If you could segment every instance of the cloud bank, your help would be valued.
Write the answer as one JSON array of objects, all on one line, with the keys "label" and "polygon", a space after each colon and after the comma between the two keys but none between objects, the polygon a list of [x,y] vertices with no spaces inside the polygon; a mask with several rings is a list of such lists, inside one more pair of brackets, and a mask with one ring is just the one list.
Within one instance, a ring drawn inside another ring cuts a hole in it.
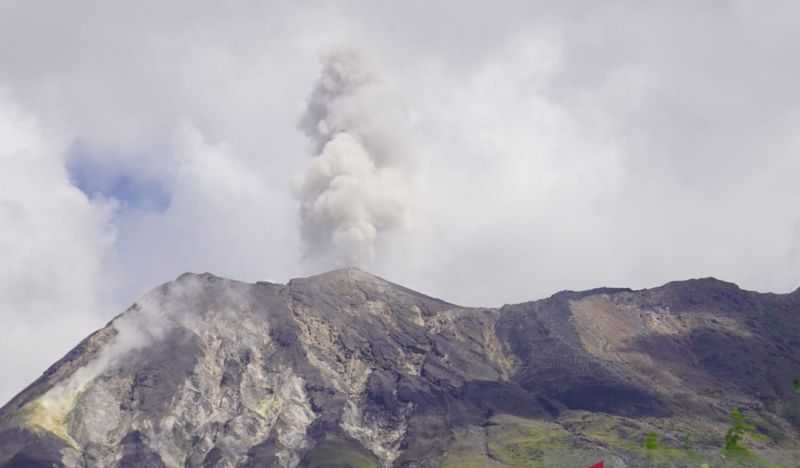
[{"label": "cloud bank", "polygon": [[798,4],[777,2],[766,6],[752,2],[644,4],[622,0],[587,6],[586,2],[508,1],[501,5],[482,2],[348,2],[334,6],[296,2],[140,2],[135,5],[77,0],[64,5],[34,0],[0,5],[0,42],[0,52],[0,197],[0,316],[7,330],[2,341],[2,401],[21,388],[83,336],[129,306],[147,290],[188,270],[247,280],[281,281],[341,264],[360,264],[385,277],[457,303],[495,305],[545,296],[557,290],[607,286],[649,287],[675,279],[713,275],[752,289],[785,292],[800,286],[800,191],[796,180],[800,169],[800,80]]},{"label": "cloud bank", "polygon": [[102,275],[103,257],[113,241],[113,230],[108,221],[113,205],[100,201],[93,202],[70,183],[58,142],[45,137],[35,120],[17,105],[9,91],[0,89],[0,260],[0,320],[3,324],[0,352],[4,357],[0,371],[4,376],[0,381],[0,401],[23,389],[22,384],[30,382],[98,324],[95,316],[104,300]]}]

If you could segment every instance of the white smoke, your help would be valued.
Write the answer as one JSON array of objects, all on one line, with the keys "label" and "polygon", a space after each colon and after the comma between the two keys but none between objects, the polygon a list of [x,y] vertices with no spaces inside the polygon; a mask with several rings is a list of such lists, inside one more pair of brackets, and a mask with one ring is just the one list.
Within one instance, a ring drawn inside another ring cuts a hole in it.
[{"label": "white smoke", "polygon": [[365,58],[356,51],[336,51],[325,57],[321,74],[310,97],[306,111],[301,120],[300,127],[314,143],[314,158],[297,186],[297,194],[299,199],[302,236],[310,256],[338,265],[369,265],[375,257],[377,243],[385,232],[405,226],[408,217],[413,156],[408,150],[411,131],[409,116],[389,87]]},{"label": "white smoke", "polygon": [[[51,388],[42,396],[26,403],[31,416],[28,423],[51,430],[54,425],[60,425],[75,405],[79,396],[96,379],[109,370],[123,369],[132,364],[131,353],[154,345],[166,339],[173,330],[184,329],[199,337],[208,336],[216,316],[225,316],[228,323],[240,323],[241,314],[249,304],[243,289],[238,288],[241,283],[224,281],[223,287],[211,290],[205,277],[187,274],[164,286],[154,289],[140,299],[124,313],[112,320],[109,325],[115,332],[112,339],[102,347],[93,359]],[[212,335],[218,338],[220,330],[214,329]],[[209,302],[210,295],[219,302]]]}]

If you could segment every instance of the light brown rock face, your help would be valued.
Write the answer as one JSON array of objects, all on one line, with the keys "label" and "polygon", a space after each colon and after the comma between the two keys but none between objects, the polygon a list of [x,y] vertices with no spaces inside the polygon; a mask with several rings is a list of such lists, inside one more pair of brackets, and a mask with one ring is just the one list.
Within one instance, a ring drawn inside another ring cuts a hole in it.
[{"label": "light brown rock face", "polygon": [[[751,454],[742,464],[790,460],[798,444],[800,402],[792,390],[792,379],[800,376],[800,295],[758,294],[712,279],[673,283],[651,290],[602,289],[580,293],[562,292],[548,299],[495,309],[459,307],[415,292],[352,268],[281,284],[237,282],[209,275],[187,274],[154,290],[102,329],[94,333],[0,411],[0,467],[198,467],[581,466],[603,456],[609,466],[645,466],[643,460],[665,466],[693,466],[694,462],[734,463],[720,454],[728,410],[739,406],[765,436],[747,439]],[[638,448],[646,432],[658,432],[663,449],[656,452]]]}]

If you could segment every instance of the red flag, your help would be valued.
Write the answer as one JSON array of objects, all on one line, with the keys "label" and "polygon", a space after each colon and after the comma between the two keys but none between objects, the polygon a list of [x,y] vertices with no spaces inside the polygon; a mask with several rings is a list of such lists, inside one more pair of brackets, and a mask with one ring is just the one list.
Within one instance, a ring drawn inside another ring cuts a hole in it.
[{"label": "red flag", "polygon": [[604,468],[604,461],[602,460],[590,466],[589,468]]}]

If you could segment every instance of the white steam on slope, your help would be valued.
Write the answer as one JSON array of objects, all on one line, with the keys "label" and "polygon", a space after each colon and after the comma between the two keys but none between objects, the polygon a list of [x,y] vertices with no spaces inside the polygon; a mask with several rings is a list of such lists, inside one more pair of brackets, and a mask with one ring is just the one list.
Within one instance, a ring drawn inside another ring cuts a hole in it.
[{"label": "white steam on slope", "polygon": [[200,336],[207,335],[210,323],[203,318],[204,314],[236,314],[244,308],[243,298],[234,285],[213,292],[223,295],[226,304],[232,304],[229,310],[215,310],[207,303],[202,302],[208,297],[207,284],[198,276],[186,275],[164,286],[154,289],[141,298],[123,314],[111,321],[109,325],[116,332],[111,341],[105,344],[91,361],[79,368],[67,378],[51,388],[43,395],[26,404],[33,410],[39,406],[47,416],[43,421],[36,418],[28,422],[34,426],[53,421],[63,421],[74,407],[78,396],[96,379],[105,372],[130,365],[130,353],[149,347],[166,338],[170,332],[180,327],[190,330]]},{"label": "white steam on slope", "polygon": [[411,136],[410,124],[406,113],[370,64],[358,53],[351,51],[338,51],[328,55],[299,126],[313,141],[315,154],[297,189],[300,204],[301,232],[310,256],[332,265],[369,265],[376,255],[376,245],[383,233],[403,226],[409,214],[412,157],[406,142]]}]

